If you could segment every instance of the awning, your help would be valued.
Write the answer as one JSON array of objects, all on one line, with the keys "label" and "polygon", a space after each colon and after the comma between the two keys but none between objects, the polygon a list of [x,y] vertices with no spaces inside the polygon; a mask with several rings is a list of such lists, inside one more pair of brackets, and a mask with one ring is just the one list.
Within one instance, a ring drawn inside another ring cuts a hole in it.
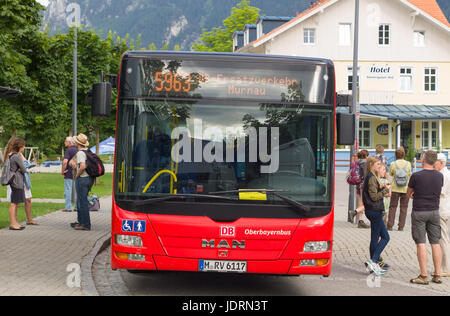
[{"label": "awning", "polygon": [[21,93],[21,91],[19,90],[13,89],[8,87],[4,87],[0,86],[0,98],[7,98],[14,97]]},{"label": "awning", "polygon": [[[372,116],[390,120],[435,120],[450,119],[450,105],[435,106],[427,105],[384,105],[380,104],[376,105],[362,104],[360,106],[360,115]],[[343,113],[349,113],[349,108],[338,108],[338,112]]]}]

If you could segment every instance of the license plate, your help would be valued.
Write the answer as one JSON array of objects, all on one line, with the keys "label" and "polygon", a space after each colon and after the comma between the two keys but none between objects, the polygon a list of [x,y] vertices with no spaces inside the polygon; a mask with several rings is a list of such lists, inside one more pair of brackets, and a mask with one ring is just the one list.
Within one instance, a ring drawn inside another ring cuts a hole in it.
[{"label": "license plate", "polygon": [[199,271],[210,272],[234,272],[243,273],[247,272],[247,262],[243,261],[233,261],[211,260],[199,260]]}]

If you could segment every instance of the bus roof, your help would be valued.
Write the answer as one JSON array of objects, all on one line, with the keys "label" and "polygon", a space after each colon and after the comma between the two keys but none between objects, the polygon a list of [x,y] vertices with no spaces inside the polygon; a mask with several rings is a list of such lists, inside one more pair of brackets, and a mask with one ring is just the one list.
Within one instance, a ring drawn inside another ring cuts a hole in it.
[{"label": "bus roof", "polygon": [[317,64],[333,66],[333,62],[329,59],[322,58],[300,57],[296,56],[276,55],[247,54],[237,53],[207,52],[196,52],[174,51],[129,51],[124,53],[124,57],[141,58],[149,58],[153,57],[160,58],[168,58],[197,59],[216,60],[251,61],[256,61],[269,62],[267,61],[286,63],[296,63]]}]

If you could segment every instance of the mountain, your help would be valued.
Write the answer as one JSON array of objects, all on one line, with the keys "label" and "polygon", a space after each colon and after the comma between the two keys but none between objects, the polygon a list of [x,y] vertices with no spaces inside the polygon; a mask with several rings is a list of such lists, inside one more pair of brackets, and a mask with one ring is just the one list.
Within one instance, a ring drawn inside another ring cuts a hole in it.
[{"label": "mountain", "polygon": [[[171,49],[176,43],[184,50],[189,50],[191,46],[199,37],[203,28],[209,29],[221,25],[223,20],[230,15],[232,7],[236,5],[242,0],[101,0],[77,0],[81,8],[81,22],[86,29],[94,28],[97,32],[101,31],[106,35],[109,30],[116,31],[119,36],[123,37],[128,33],[132,38],[136,38],[141,33],[143,46],[147,47],[153,42],[157,47],[161,47],[168,42]],[[311,0],[251,0],[250,5],[260,8],[260,14],[266,15],[295,16],[295,12],[301,12],[310,5]],[[44,21],[48,23],[51,33],[59,31],[64,32],[67,30],[65,7],[74,0],[49,0],[47,9],[44,13]]]},{"label": "mountain", "polygon": [[[136,39],[140,33],[142,44],[145,48],[153,42],[158,48],[169,42],[169,48],[173,48],[177,44],[184,50],[189,50],[191,46],[199,37],[203,28],[209,29],[221,25],[223,20],[230,15],[231,8],[242,0],[78,0],[81,10],[81,22],[86,29],[94,28],[97,32],[101,31],[106,35],[109,30],[115,31],[119,36],[123,37],[127,34]],[[302,12],[314,1],[308,0],[251,0],[250,4],[261,9],[260,14],[272,16],[295,16],[295,12]],[[48,2],[47,9],[44,13],[44,21],[48,23],[49,28],[52,33],[59,31],[65,32],[67,28],[65,19],[66,15],[65,8],[74,0],[45,0]],[[450,0],[437,0],[447,18],[450,18]]]}]

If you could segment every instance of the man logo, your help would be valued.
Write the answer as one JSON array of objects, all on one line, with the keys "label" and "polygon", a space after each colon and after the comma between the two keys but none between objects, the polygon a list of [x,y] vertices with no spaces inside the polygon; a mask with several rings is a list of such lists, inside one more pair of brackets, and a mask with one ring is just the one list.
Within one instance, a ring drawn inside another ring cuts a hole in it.
[{"label": "man logo", "polygon": [[231,247],[227,240],[220,240],[216,245],[215,239],[212,239],[208,241],[207,239],[202,239],[202,248],[222,248],[231,249],[229,248],[237,249],[235,248],[245,249],[245,240],[239,241],[236,240],[232,240],[232,242]]}]

